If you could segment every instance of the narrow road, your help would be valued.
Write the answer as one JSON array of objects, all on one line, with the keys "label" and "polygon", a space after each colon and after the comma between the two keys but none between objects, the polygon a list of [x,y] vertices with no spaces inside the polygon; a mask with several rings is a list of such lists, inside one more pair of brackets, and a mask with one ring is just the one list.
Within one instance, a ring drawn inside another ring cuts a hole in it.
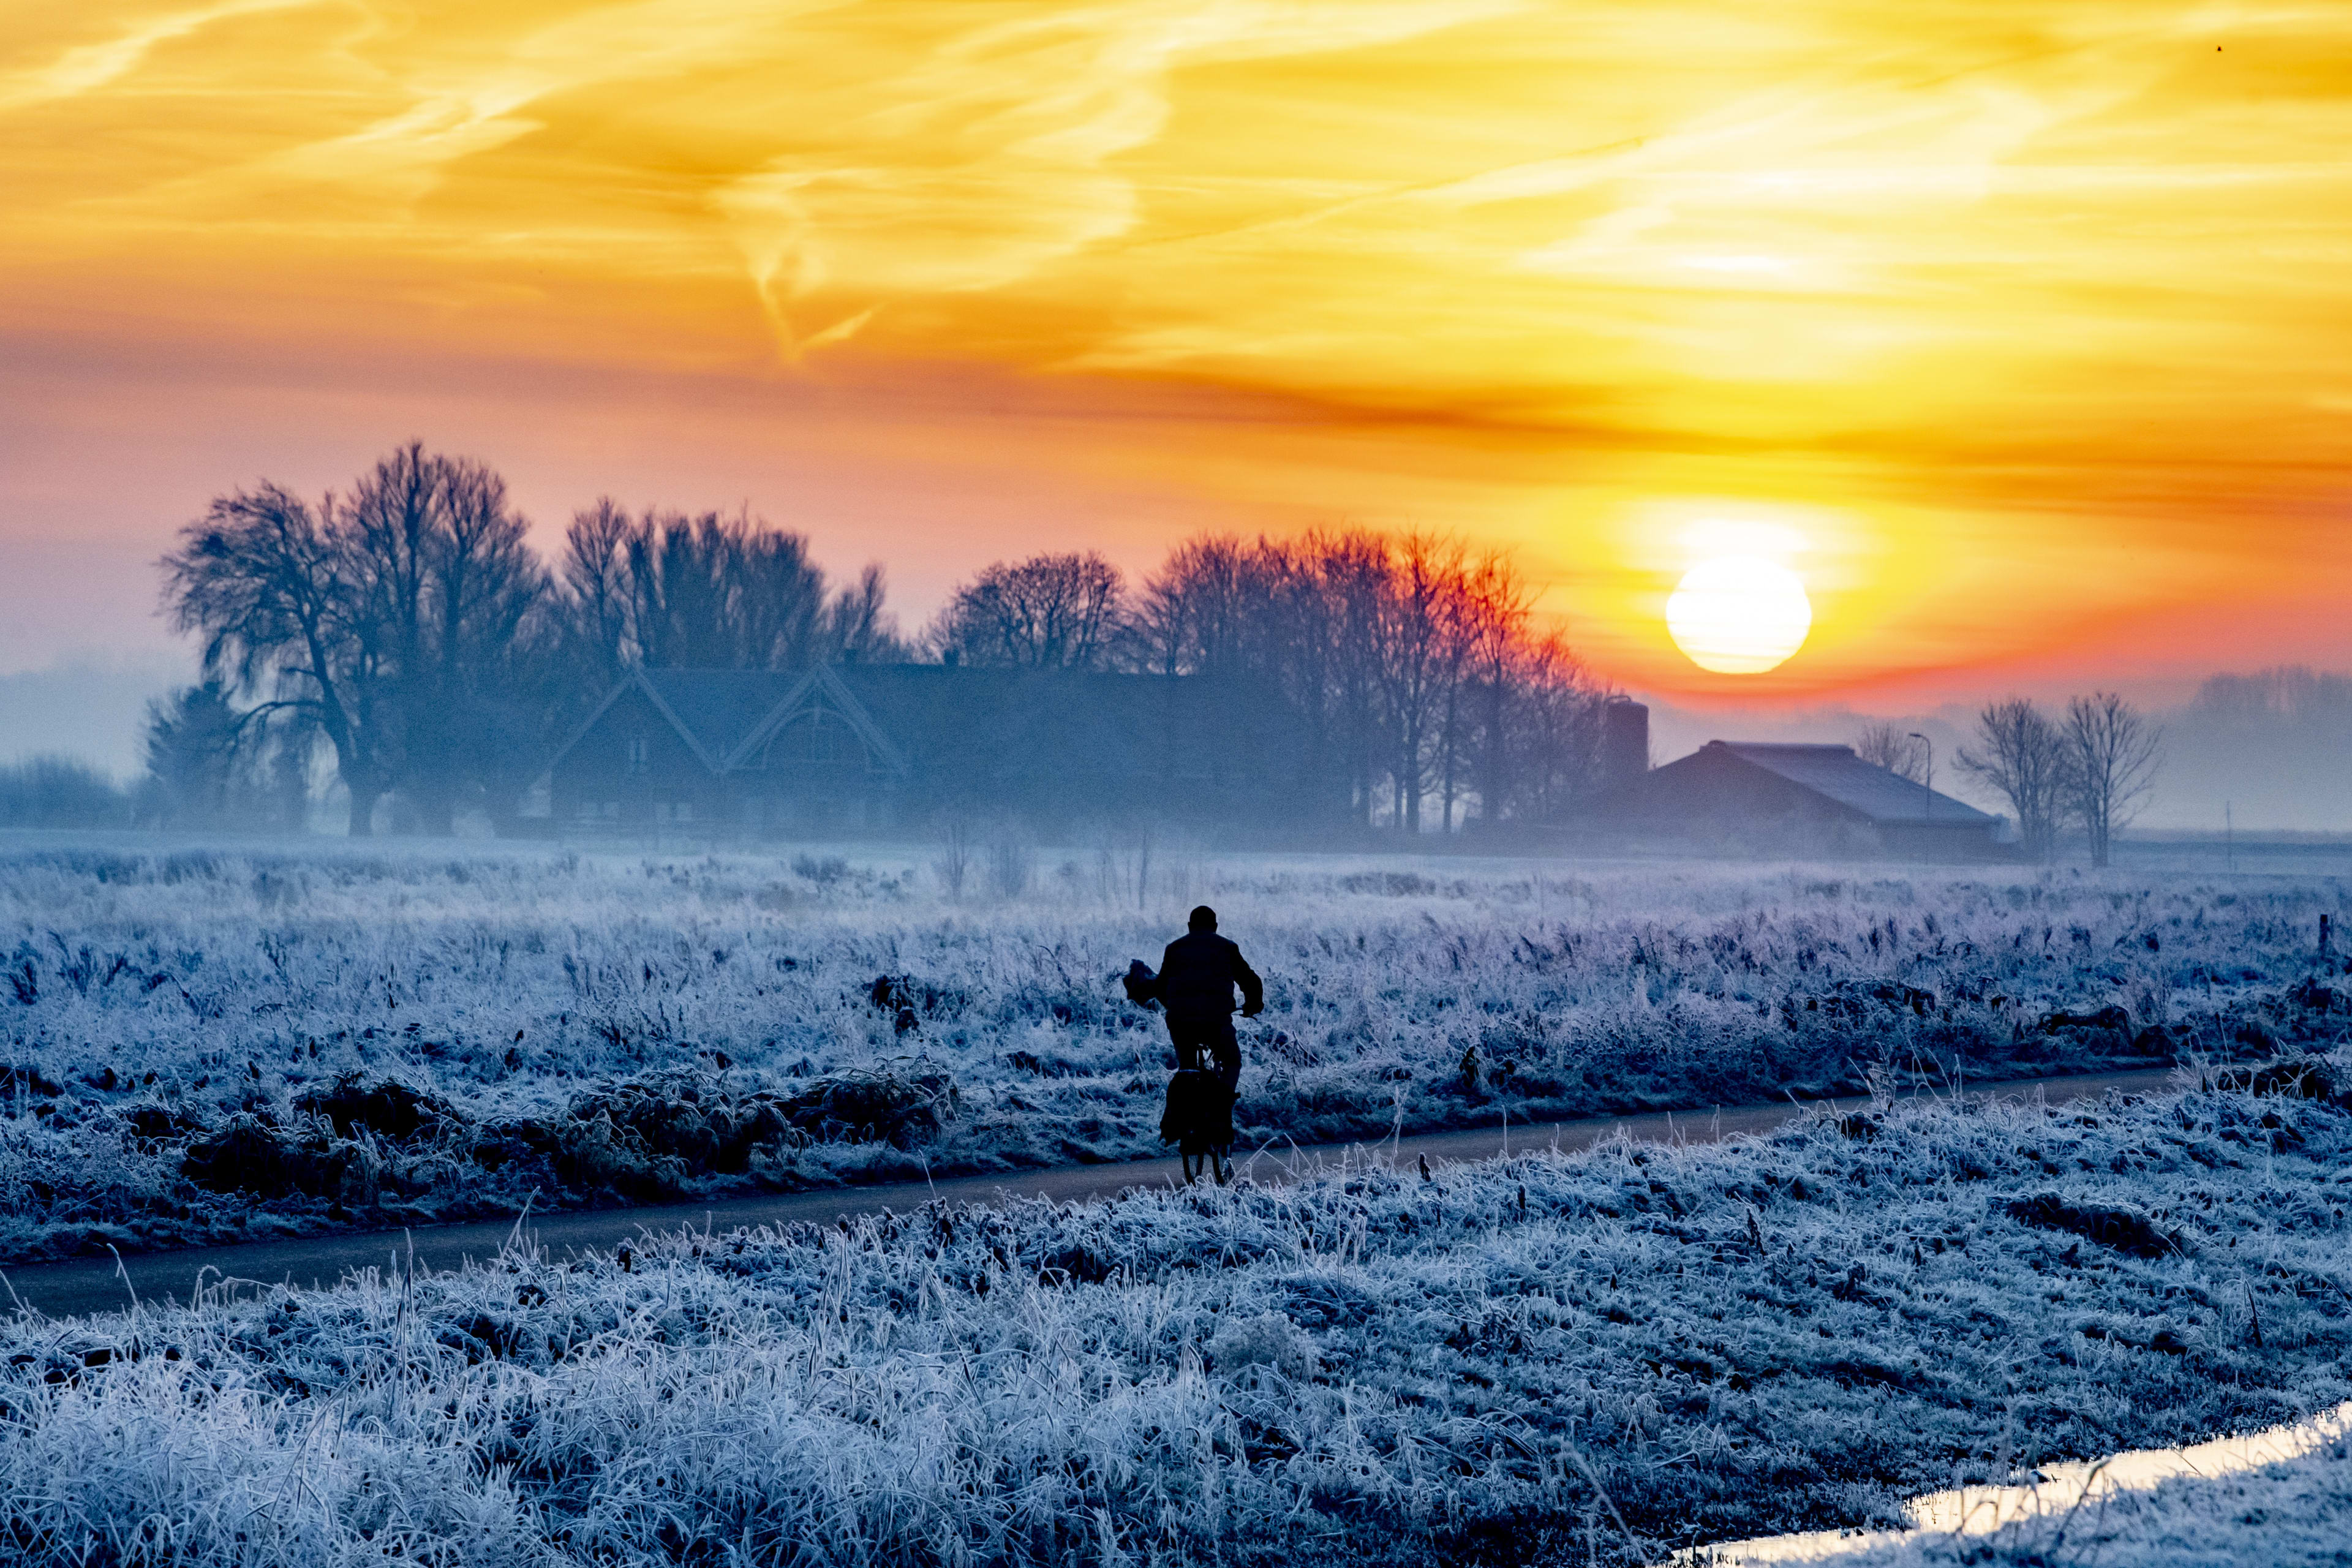
[{"label": "narrow road", "polygon": [[[503,1221],[231,1245],[97,1259],[79,1258],[0,1270],[17,1305],[54,1317],[122,1310],[134,1291],[141,1301],[187,1300],[199,1277],[310,1288],[331,1286],[351,1271],[378,1265],[444,1272],[496,1254],[514,1230]],[[553,1253],[610,1247],[644,1233],[707,1226],[719,1231],[801,1222],[824,1225],[858,1215],[910,1210],[935,1200],[964,1204],[1039,1197],[1065,1201],[1107,1198],[1131,1188],[1181,1181],[1178,1161],[1170,1158],[884,1185],[847,1187],[689,1205],[545,1214],[530,1219],[529,1238]],[[1401,1163],[1484,1161],[1510,1149],[1583,1149],[1619,1131],[1642,1141],[1698,1142],[1769,1131],[1821,1103],[1849,1110],[1869,1103],[1864,1096],[1827,1101],[1781,1102],[1703,1111],[1657,1113],[1423,1134],[1376,1145]],[[2004,1081],[1968,1089],[1969,1100],[2042,1096],[2053,1103],[2118,1090],[2144,1093],[2165,1086],[2172,1069],[2160,1069]],[[1236,1162],[1242,1173],[1261,1184],[1286,1184],[1368,1143],[1293,1148],[1284,1145]]]}]

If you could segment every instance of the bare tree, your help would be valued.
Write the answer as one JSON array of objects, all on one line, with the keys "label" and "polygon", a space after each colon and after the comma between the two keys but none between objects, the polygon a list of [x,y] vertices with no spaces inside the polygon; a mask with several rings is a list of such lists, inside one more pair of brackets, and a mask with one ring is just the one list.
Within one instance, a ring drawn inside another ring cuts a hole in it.
[{"label": "bare tree", "polygon": [[1387,590],[1377,601],[1379,651],[1376,676],[1381,700],[1394,826],[1418,834],[1423,799],[1431,781],[1433,744],[1454,676],[1457,673],[1467,645],[1456,633],[1465,618],[1458,611],[1462,566],[1460,547],[1423,535],[1412,535],[1398,542],[1390,554]]},{"label": "bare tree", "polygon": [[629,545],[636,528],[626,510],[606,497],[574,514],[556,573],[557,612],[568,649],[595,671],[601,686],[609,689],[636,658],[631,626],[632,591],[629,575]]},{"label": "bare tree", "polygon": [[1389,543],[1379,535],[1360,531],[1310,534],[1302,549],[1320,600],[1318,628],[1325,640],[1319,657],[1327,676],[1330,725],[1338,761],[1347,776],[1355,815],[1368,826],[1376,819],[1381,794],[1380,785],[1395,752],[1388,729],[1393,713],[1384,699],[1392,683],[1385,666],[1391,645],[1387,635],[1392,584]]},{"label": "bare tree", "polygon": [[1208,535],[1181,543],[1147,583],[1137,616],[1143,668],[1168,675],[1212,675],[1225,682],[1232,700],[1276,704],[1298,734],[1308,773],[1346,796],[1354,820],[1412,829],[1433,802],[1447,832],[1473,810],[1483,826],[1517,816],[1538,819],[1572,810],[1591,787],[1601,690],[1561,644],[1531,629],[1530,595],[1501,556],[1474,558],[1442,540],[1349,531],[1318,531],[1287,542]]},{"label": "bare tree", "polygon": [[1979,715],[1976,745],[1960,749],[1956,762],[1960,771],[2000,794],[2017,817],[2021,838],[2027,851],[2036,861],[2048,862],[2054,850],[2057,823],[2069,800],[2069,756],[2065,737],[2029,699],[2014,697],[1988,705]]},{"label": "bare tree", "polygon": [[1116,659],[1128,630],[1124,585],[1119,572],[1097,553],[1043,554],[1014,564],[996,563],[956,591],[927,637],[940,657],[971,664],[1090,669],[1108,668]]},{"label": "bare tree", "polygon": [[1481,821],[1491,822],[1505,794],[1506,748],[1496,745],[1508,704],[1505,680],[1512,667],[1511,652],[1526,637],[1531,597],[1507,559],[1497,554],[1480,558],[1465,575],[1456,597],[1455,656],[1441,731],[1440,793],[1444,830],[1453,833],[1456,792],[1467,792],[1475,778]]},{"label": "bare tree", "polygon": [[[413,442],[380,460],[343,500],[330,495],[317,509],[272,484],[217,498],[163,563],[166,601],[176,628],[202,634],[205,673],[229,696],[251,696],[255,719],[294,718],[289,739],[324,734],[351,799],[351,833],[366,837],[378,801],[397,787],[419,804],[429,826],[446,832],[462,791],[508,783],[500,763],[533,748],[533,726],[514,717],[523,699],[510,660],[523,626],[541,605],[547,582],[498,476],[480,463],[433,454]],[[297,779],[308,764],[289,755],[288,779]]]},{"label": "bare tree", "polygon": [[515,648],[525,620],[538,611],[548,589],[547,574],[525,542],[526,521],[509,505],[503,479],[478,461],[428,453],[414,441],[378,463],[354,489],[337,527],[347,536],[346,556],[387,649],[397,699],[400,788],[419,810],[428,832],[448,833],[460,800],[479,793],[496,807],[521,784],[514,774],[536,749],[529,723],[518,728]]},{"label": "bare tree", "polygon": [[635,519],[607,497],[575,514],[555,577],[561,638],[609,682],[632,667],[798,669],[826,662],[894,663],[908,655],[887,605],[886,576],[880,564],[868,564],[855,582],[828,594],[824,574],[811,561],[805,536],[775,528],[745,511],[734,518],[650,511]]},{"label": "bare tree", "polygon": [[1264,570],[1257,552],[1231,535],[1207,535],[1180,543],[1160,568],[1146,584],[1133,622],[1141,666],[1165,675],[1227,673],[1242,662],[1252,616],[1264,601]]},{"label": "bare tree", "polygon": [[827,605],[824,574],[810,559],[805,536],[775,529],[746,512],[734,517],[648,512],[624,537],[621,548],[625,573],[631,661],[651,668],[789,669],[828,661]]},{"label": "bare tree", "polygon": [[397,735],[390,665],[380,627],[350,567],[346,538],[320,520],[338,510],[331,495],[318,510],[279,485],[266,484],[214,499],[204,519],[183,531],[181,548],[163,558],[165,600],[174,628],[201,635],[204,672],[230,689],[259,695],[265,710],[299,710],[314,720],[334,751],[337,771],[350,795],[352,837],[369,836],[374,807],[393,784]]},{"label": "bare tree", "polygon": [[1928,752],[1923,739],[1894,721],[1878,721],[1864,726],[1855,736],[1852,746],[1860,759],[1925,786],[1930,782],[1927,774]]},{"label": "bare tree", "polygon": [[2116,692],[2100,691],[2070,700],[2063,731],[2067,761],[2065,782],[2074,817],[2084,826],[2094,867],[2109,866],[2113,834],[2128,824],[2150,791],[2158,765],[2161,732]]},{"label": "bare tree", "polygon": [[951,810],[940,820],[939,830],[940,858],[933,863],[935,870],[951,900],[960,900],[980,854],[971,823],[962,812]]},{"label": "bare tree", "polygon": [[854,584],[845,586],[835,594],[826,612],[824,637],[828,656],[844,664],[895,663],[905,660],[909,651],[898,634],[897,619],[886,609],[886,574],[880,563],[868,563]]},{"label": "bare tree", "polygon": [[1558,820],[1584,805],[1603,785],[1601,763],[1602,715],[1611,692],[1594,679],[1560,636],[1519,638],[1500,678],[1506,696],[1500,731],[1486,742],[1503,751],[1502,794],[1494,809],[1495,817],[1539,822]]}]

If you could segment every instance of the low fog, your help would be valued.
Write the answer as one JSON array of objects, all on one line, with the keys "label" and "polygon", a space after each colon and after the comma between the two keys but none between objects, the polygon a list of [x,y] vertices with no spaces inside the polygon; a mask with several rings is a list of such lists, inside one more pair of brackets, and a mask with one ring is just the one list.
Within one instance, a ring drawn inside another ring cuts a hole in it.
[{"label": "low fog", "polygon": [[[2206,679],[2186,702],[2149,707],[2149,718],[2160,731],[2158,763],[2146,801],[2132,825],[2140,833],[2221,835],[2226,831],[2293,834],[2352,832],[2352,675],[2294,666],[2218,674]],[[1953,765],[1959,752],[1976,743],[1979,706],[1950,703],[1927,711],[1868,711],[1837,705],[1794,710],[1697,711],[1653,701],[1652,730],[1654,760],[1667,762],[1717,738],[1781,742],[1851,742],[1876,725],[1927,735],[1933,743],[1934,785],[1994,812],[2004,809],[1999,796]]]},{"label": "low fog", "polygon": [[[1621,710],[1628,693],[1583,662],[1509,559],[1433,536],[1333,528],[1284,540],[1197,534],[1137,582],[1091,552],[994,563],[959,586],[928,624],[902,627],[880,563],[836,579],[812,559],[805,537],[751,516],[585,506],[551,556],[535,551],[496,470],[412,445],[388,455],[344,491],[313,501],[270,483],[221,494],[162,561],[163,616],[194,655],[181,680],[165,658],[84,660],[0,678],[0,826],[543,837],[643,833],[753,840],[937,833],[950,817],[1018,823],[1037,837],[1162,823],[1207,841],[1586,848],[1642,767],[1643,729]],[[1666,764],[1713,741],[1854,744],[1864,759],[2008,821],[2035,855],[2063,854],[2070,814],[2095,864],[2108,835],[2315,834],[2352,829],[2352,676],[2297,667],[2212,675],[2185,703],[2153,707],[2097,688],[2026,699],[1999,689],[1928,712],[1647,708],[1647,762]],[[2060,784],[2020,794],[1995,729],[2050,746],[2089,703],[2103,703],[2128,745],[2106,763],[2113,797],[2088,816]]]}]

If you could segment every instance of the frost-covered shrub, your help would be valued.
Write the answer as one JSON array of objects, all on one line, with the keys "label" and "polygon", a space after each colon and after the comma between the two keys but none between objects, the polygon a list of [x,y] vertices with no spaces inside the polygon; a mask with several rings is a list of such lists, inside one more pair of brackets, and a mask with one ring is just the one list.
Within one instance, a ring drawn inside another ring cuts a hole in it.
[{"label": "frost-covered shrub", "polygon": [[1287,1316],[1269,1311],[1250,1317],[1234,1317],[1223,1322],[1207,1348],[1216,1369],[1230,1376],[1254,1367],[1267,1367],[1291,1377],[1310,1377],[1318,1364],[1313,1342]]}]

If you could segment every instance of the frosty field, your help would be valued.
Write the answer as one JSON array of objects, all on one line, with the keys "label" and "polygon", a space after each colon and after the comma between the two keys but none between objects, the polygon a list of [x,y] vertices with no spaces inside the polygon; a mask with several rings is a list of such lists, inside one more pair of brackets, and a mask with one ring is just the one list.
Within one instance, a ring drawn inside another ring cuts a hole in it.
[{"label": "frosty field", "polygon": [[1891,1519],[1900,1498],[2032,1465],[2288,1423],[2352,1397],[2352,1123],[2341,1060],[2263,1074],[2264,1092],[2198,1091],[2048,1110],[1913,1103],[1843,1118],[1824,1110],[1765,1140],[1677,1148],[1627,1144],[1420,1173],[1361,1165],[1292,1189],[1136,1193],[1106,1205],[945,1210],[832,1229],[673,1237],[614,1257],[560,1261],[519,1251],[467,1272],[67,1321],[0,1324],[0,1532],[25,1563],[927,1563],[1654,1562],[1668,1547]]},{"label": "frosty field", "polygon": [[2341,1037],[2350,1005],[2336,956],[2316,952],[2317,916],[2340,908],[2334,879],[1517,862],[1145,858],[1132,848],[1018,854],[952,899],[929,850],[731,857],[588,856],[513,849],[190,848],[14,841],[0,855],[0,1260],[513,1212],[518,1206],[599,1205],[1153,1154],[1167,1047],[1158,1016],[1126,1004],[1113,978],[1133,956],[1153,962],[1193,901],[1212,901],[1269,984],[1266,1016],[1243,1026],[1244,1139],[1304,1142],[1469,1123],[1811,1096],[1906,1078],[1933,1082],[2251,1056]]}]

